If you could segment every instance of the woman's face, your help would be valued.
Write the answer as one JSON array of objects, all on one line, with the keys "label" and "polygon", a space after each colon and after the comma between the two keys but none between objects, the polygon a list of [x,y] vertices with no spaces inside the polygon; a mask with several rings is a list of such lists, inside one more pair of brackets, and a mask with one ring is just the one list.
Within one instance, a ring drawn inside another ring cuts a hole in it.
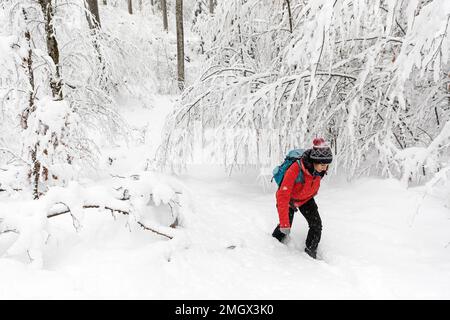
[{"label": "woman's face", "polygon": [[326,171],[328,168],[328,164],[325,164],[313,163],[315,171],[320,172]]}]

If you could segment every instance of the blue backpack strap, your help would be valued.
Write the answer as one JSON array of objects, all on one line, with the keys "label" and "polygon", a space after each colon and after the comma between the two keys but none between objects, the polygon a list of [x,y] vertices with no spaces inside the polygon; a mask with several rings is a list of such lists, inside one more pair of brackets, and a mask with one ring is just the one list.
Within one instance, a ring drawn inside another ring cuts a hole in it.
[{"label": "blue backpack strap", "polygon": [[299,173],[295,181],[295,183],[299,183],[303,184],[304,182],[304,175],[302,167],[301,160],[299,160],[301,159],[297,160],[297,162],[299,166]]}]

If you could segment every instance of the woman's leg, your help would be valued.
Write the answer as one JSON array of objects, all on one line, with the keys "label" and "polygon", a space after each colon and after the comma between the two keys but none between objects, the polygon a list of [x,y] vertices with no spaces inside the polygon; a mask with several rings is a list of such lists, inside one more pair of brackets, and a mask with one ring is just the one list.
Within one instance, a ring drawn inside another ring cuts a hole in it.
[{"label": "woman's leg", "polygon": [[298,208],[307,221],[309,228],[308,234],[306,240],[306,248],[305,250],[307,253],[315,258],[319,242],[321,238],[322,224],[317,205],[316,205],[314,198],[313,198]]}]

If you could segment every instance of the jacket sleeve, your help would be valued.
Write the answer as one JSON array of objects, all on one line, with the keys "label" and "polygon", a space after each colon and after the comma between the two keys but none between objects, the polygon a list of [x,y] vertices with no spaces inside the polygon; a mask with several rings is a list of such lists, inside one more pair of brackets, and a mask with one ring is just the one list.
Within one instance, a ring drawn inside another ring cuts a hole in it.
[{"label": "jacket sleeve", "polygon": [[277,207],[280,223],[280,228],[290,228],[289,213],[289,204],[293,188],[300,169],[298,162],[296,162],[290,166],[286,172],[281,185],[276,193],[276,197]]}]

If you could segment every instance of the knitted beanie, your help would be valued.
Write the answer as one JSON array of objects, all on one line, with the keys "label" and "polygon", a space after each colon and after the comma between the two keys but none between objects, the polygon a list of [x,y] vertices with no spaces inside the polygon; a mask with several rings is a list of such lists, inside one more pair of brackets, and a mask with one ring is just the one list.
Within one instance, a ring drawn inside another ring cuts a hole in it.
[{"label": "knitted beanie", "polygon": [[332,162],[332,158],[333,158],[331,149],[328,145],[323,138],[315,138],[313,141],[313,148],[311,149],[310,158],[313,163],[328,164]]}]

